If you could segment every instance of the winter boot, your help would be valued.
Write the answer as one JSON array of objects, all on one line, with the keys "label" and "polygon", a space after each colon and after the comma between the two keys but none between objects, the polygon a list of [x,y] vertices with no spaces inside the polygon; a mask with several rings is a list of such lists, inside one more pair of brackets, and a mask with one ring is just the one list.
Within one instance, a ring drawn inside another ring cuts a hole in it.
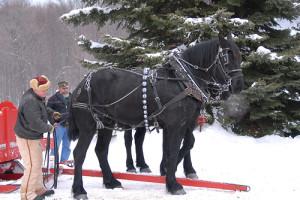
[{"label": "winter boot", "polygon": [[54,194],[54,190],[47,190],[46,192],[41,195],[36,196],[34,199],[35,200],[43,200],[46,198],[44,197],[50,196]]}]

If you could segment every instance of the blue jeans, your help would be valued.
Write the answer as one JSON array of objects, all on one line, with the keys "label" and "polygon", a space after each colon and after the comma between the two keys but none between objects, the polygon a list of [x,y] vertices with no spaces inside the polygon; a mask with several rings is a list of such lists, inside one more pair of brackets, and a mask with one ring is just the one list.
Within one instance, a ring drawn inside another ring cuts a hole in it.
[{"label": "blue jeans", "polygon": [[[71,152],[70,143],[71,145],[70,139],[68,137],[68,129],[67,127],[59,126],[55,128],[57,140],[57,146],[59,150],[59,148],[62,140],[62,149],[60,158],[60,162],[63,162],[68,160]],[[51,149],[51,155],[54,155],[54,149]]]}]

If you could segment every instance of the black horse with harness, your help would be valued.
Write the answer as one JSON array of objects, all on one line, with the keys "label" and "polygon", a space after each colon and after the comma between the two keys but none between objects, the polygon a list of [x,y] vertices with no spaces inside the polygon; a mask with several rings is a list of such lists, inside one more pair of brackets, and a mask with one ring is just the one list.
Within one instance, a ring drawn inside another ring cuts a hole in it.
[{"label": "black horse with harness", "polygon": [[98,137],[95,149],[103,175],[103,183],[106,188],[115,188],[122,187],[120,182],[113,177],[107,158],[109,145],[112,134],[112,130],[116,123],[124,124],[133,128],[144,127],[149,130],[149,126],[161,127],[164,132],[164,138],[166,178],[166,188],[172,194],[185,194],[183,187],[176,180],[175,174],[178,160],[182,159],[188,152],[179,151],[183,138],[192,134],[192,129],[195,125],[202,105],[212,96],[220,95],[223,99],[227,99],[231,94],[239,94],[243,88],[243,75],[240,67],[241,57],[239,50],[229,34],[226,41],[222,36],[196,45],[184,51],[181,57],[171,56],[169,63],[158,69],[139,69],[127,70],[109,67],[91,71],[73,92],[72,107],[70,111],[69,125],[69,139],[79,139],[74,152],[75,173],[72,189],[75,199],[87,199],[87,194],[83,187],[82,176],[82,167],[87,150],[94,135],[98,129]]}]

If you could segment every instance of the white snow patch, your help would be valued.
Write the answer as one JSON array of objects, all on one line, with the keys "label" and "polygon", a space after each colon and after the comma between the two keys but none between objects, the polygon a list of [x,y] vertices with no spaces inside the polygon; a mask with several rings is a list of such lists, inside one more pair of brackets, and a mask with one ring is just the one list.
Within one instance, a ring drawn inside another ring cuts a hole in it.
[{"label": "white snow patch", "polygon": [[211,17],[207,17],[203,18],[186,18],[184,23],[188,23],[193,25],[196,24],[201,24],[205,22],[205,23],[209,23],[214,19]]},{"label": "white snow patch", "polygon": [[152,57],[151,58],[155,57],[159,57],[162,56],[162,53],[158,52],[160,53],[154,53],[144,54],[148,57]]},{"label": "white snow patch", "polygon": [[80,13],[82,13],[88,15],[93,9],[97,9],[99,13],[99,11],[101,11],[105,14],[107,14],[113,9],[106,7],[105,8],[99,7],[85,7],[87,8],[77,9],[73,10],[68,13],[65,14],[60,17],[61,21],[63,19],[69,19],[78,15],[80,15]]},{"label": "white snow patch", "polygon": [[251,86],[252,87],[254,87],[259,83],[255,81]]},{"label": "white snow patch", "polygon": [[235,18],[231,18],[230,21],[236,25],[241,25],[245,24],[249,22],[249,20],[245,19]]},{"label": "white snow patch", "polygon": [[91,49],[98,48],[104,48],[102,47],[109,45],[105,43],[104,44],[98,43],[91,40],[90,39],[91,44],[90,47]]},{"label": "white snow patch", "polygon": [[246,36],[246,38],[250,38],[252,40],[258,40],[263,38],[263,37],[257,34],[252,34],[248,36]]},{"label": "white snow patch", "polygon": [[85,59],[84,58],[84,62],[86,62],[92,64],[102,64],[100,62],[96,61],[92,61]]},{"label": "white snow patch", "polygon": [[269,58],[272,60],[281,59],[285,56],[278,56],[277,53],[273,53],[268,49],[262,46],[259,46],[256,52],[263,55],[268,54],[269,54]]}]

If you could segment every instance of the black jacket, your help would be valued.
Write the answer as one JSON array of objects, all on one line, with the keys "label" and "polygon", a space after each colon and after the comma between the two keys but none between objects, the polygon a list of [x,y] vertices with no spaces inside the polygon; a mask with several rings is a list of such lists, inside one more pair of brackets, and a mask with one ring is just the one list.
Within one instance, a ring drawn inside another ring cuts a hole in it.
[{"label": "black jacket", "polygon": [[17,120],[15,125],[14,130],[17,136],[21,138],[34,140],[36,139],[40,139],[43,137],[43,133],[51,131],[52,127],[50,124],[47,124],[48,117],[52,116],[54,111],[50,108],[47,108],[45,104],[45,99],[37,95],[32,89],[28,89],[23,95],[20,102],[18,112]]},{"label": "black jacket", "polygon": [[55,122],[60,123],[58,122],[62,122],[61,126],[62,125],[65,125],[68,121],[70,104],[71,98],[71,93],[69,93],[69,95],[67,98],[67,103],[66,103],[64,98],[60,93],[59,91],[54,94],[54,95],[50,97],[48,101],[47,106],[54,110],[54,111],[59,112],[63,115],[62,116],[60,119],[54,121],[54,119],[53,118],[49,118],[50,123],[52,124]]}]

